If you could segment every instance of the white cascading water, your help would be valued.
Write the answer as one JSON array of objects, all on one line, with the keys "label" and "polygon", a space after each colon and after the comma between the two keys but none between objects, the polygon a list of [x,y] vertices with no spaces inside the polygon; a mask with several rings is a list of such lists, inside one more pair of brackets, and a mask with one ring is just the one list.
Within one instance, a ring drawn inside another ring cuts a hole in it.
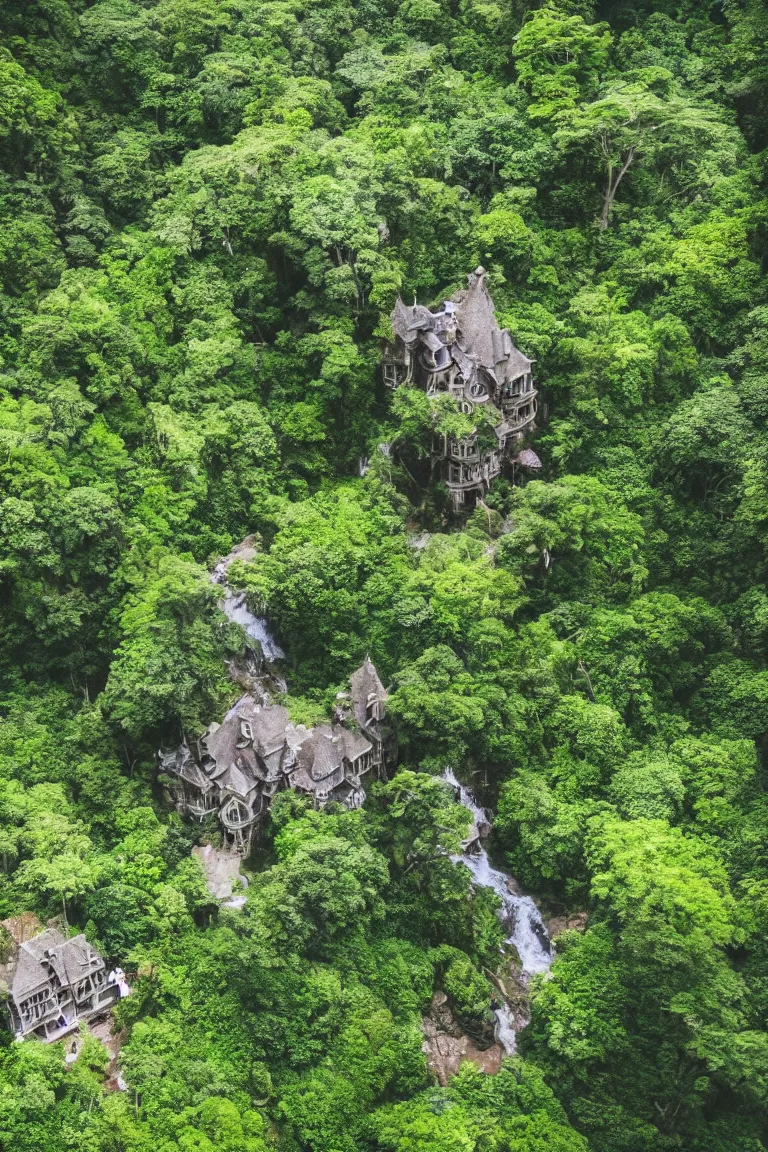
[{"label": "white cascading water", "polygon": [[258,641],[261,646],[264,658],[268,663],[284,658],[284,652],[271,635],[264,618],[255,616],[248,607],[244,593],[235,591],[227,588],[223,599],[220,603],[220,607],[230,621],[243,627],[248,636]]},{"label": "white cascading water", "polygon": [[516,1051],[518,1028],[524,1026],[525,1020],[518,1024],[514,1012],[509,1004],[503,1003],[501,1007],[497,1008],[494,1012],[497,1022],[495,1032],[496,1038],[508,1055],[513,1055]]},{"label": "white cascading water", "polygon": [[[534,974],[548,970],[552,961],[551,946],[539,911],[532,897],[519,895],[510,890],[510,876],[492,867],[486,851],[478,837],[474,835],[467,851],[454,859],[465,864],[472,874],[476,885],[492,889],[501,898],[499,917],[508,933],[506,939],[517,951],[521,964],[521,977],[524,983]],[[516,1033],[529,1022],[527,1016],[515,1014],[512,1008],[506,1003],[494,1011],[497,1019],[496,1036],[508,1054],[514,1053],[516,1046]],[[491,825],[486,811],[478,805],[470,790],[461,784],[450,768],[443,772],[443,779],[456,790],[459,802],[470,812],[476,829],[484,824]]]},{"label": "white cascading water", "polygon": [[219,603],[220,608],[230,621],[241,626],[249,637],[259,643],[264,660],[269,663],[283,659],[285,654],[270,633],[265,619],[254,614],[248,606],[245,593],[232,588],[227,581],[227,573],[231,564],[236,561],[251,561],[258,552],[257,537],[249,536],[235,546],[228,555],[219,560],[210,574],[211,581],[223,587],[223,598]]}]

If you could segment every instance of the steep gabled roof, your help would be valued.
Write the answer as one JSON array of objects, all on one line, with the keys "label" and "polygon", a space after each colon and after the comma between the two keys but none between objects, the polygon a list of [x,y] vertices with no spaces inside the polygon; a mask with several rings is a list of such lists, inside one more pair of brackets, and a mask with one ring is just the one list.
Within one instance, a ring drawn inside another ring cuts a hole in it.
[{"label": "steep gabled roof", "polygon": [[220,724],[212,724],[200,740],[203,748],[215,763],[215,767],[210,773],[213,779],[218,779],[230,764],[236,760],[241,750],[238,745],[242,743],[240,728],[241,716],[255,706],[255,702],[251,696],[245,694],[229,711]]},{"label": "steep gabled roof", "polygon": [[353,763],[372,750],[372,745],[360,731],[342,728],[336,730],[341,738],[343,748],[346,759]]},{"label": "steep gabled roof", "polygon": [[213,778],[220,779],[223,771],[230,765],[240,760],[248,771],[260,777],[264,776],[250,747],[245,747],[241,729],[241,721],[248,721],[253,737],[253,746],[256,753],[264,758],[280,750],[286,741],[286,730],[289,725],[289,714],[285,708],[277,705],[261,706],[251,696],[245,695],[227,715],[221,725],[212,725],[202,739],[205,749],[215,762],[216,768],[211,774]]},{"label": "steep gabled roof", "polygon": [[286,729],[285,736],[288,747],[297,753],[303,748],[305,744],[311,744],[313,738],[314,732],[312,728],[307,728],[304,724],[295,725],[291,724]]},{"label": "steep gabled roof", "polygon": [[478,269],[470,278],[469,287],[455,294],[454,299],[458,306],[457,315],[460,345],[468,353],[472,353],[485,368],[493,370],[497,362],[496,349],[494,345],[494,334],[499,332],[493,304],[485,282],[485,270]]},{"label": "steep gabled roof", "polygon": [[207,791],[213,787],[213,782],[191,757],[183,762],[179,775],[182,779],[202,791]]},{"label": "steep gabled roof", "polygon": [[423,331],[425,332],[434,331],[435,325],[435,318],[433,313],[426,306],[415,304],[408,311],[408,331],[412,337],[418,331]]},{"label": "steep gabled roof", "polygon": [[257,780],[246,770],[242,758],[239,764],[234,761],[230,763],[219,777],[217,781],[220,788],[229,792],[245,800],[257,788]]},{"label": "steep gabled roof", "polygon": [[214,762],[215,767],[211,772],[212,778],[217,778],[235,758],[240,735],[239,720],[235,712],[231,711],[221,724],[212,724],[201,739],[201,745]]},{"label": "steep gabled roof", "polygon": [[395,333],[401,340],[406,341],[411,322],[410,309],[403,302],[399,295],[396,301],[394,310],[391,317],[392,326]]},{"label": "steep gabled roof", "polygon": [[262,756],[267,756],[281,748],[286,743],[286,730],[290,722],[289,714],[286,708],[278,705],[271,705],[245,714],[252,728],[254,746]]},{"label": "steep gabled roof", "polygon": [[84,934],[79,934],[60,945],[54,952],[54,963],[62,983],[75,984],[90,973],[104,968],[104,962],[100,955],[88,942]]},{"label": "steep gabled roof", "polygon": [[300,766],[293,769],[290,776],[291,783],[291,787],[309,793],[315,792],[315,784],[305,766]]},{"label": "steep gabled roof", "polygon": [[499,380],[511,380],[529,372],[532,363],[514,344],[508,330],[499,327],[491,297],[486,284],[485,269],[479,268],[469,278],[469,287],[455,294],[454,299],[458,305],[458,321],[461,345],[466,352],[474,354],[483,366],[494,373]]},{"label": "steep gabled roof", "polygon": [[314,754],[310,771],[311,778],[317,782],[325,780],[342,766],[343,744],[338,734],[328,725],[323,725],[315,729]]},{"label": "steep gabled roof", "polygon": [[53,928],[47,928],[25,943],[22,947],[27,950],[38,962],[44,962],[47,953],[64,943],[66,939],[61,932]]},{"label": "steep gabled roof", "polygon": [[530,372],[532,362],[516,347],[508,330],[500,328],[486,283],[486,271],[479,266],[468,278],[468,287],[459,291],[436,313],[421,305],[406,306],[399,297],[391,317],[393,329],[403,342],[410,345],[418,339],[437,354],[444,345],[436,333],[445,331],[453,322],[453,312],[458,326],[457,340],[447,336],[450,353],[466,380],[472,376],[476,364],[480,364],[496,383],[515,379]]},{"label": "steep gabled roof", "polygon": [[30,995],[44,987],[49,981],[49,975],[44,963],[22,944],[19,951],[11,985],[11,994],[17,1005]]},{"label": "steep gabled roof", "polygon": [[74,985],[90,973],[104,968],[103,958],[89,943],[82,933],[68,940],[57,929],[47,929],[20,946],[17,965],[14,973],[11,990],[14,1001],[18,1004],[30,995],[44,987],[50,980],[49,965],[62,986]]},{"label": "steep gabled roof", "polygon": [[366,707],[370,696],[375,695],[377,699],[383,702],[387,700],[387,693],[370,658],[366,656],[365,662],[350,676],[350,692],[354,706],[355,716],[360,727],[364,728],[367,722]]},{"label": "steep gabled roof", "polygon": [[193,762],[190,749],[185,740],[180,746],[170,751],[160,751],[160,770],[163,772],[183,776],[186,768],[189,764]]},{"label": "steep gabled roof", "polygon": [[505,365],[505,375],[507,380],[513,380],[521,376],[526,375],[531,371],[533,361],[528,358],[513,344]]}]

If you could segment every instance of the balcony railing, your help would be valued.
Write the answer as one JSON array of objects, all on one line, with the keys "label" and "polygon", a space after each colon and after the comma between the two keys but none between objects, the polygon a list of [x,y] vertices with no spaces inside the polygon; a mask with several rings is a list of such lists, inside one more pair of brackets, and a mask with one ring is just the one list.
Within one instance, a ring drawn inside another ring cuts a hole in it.
[{"label": "balcony railing", "polygon": [[469,490],[484,486],[501,474],[501,459],[496,457],[491,461],[486,461],[483,466],[477,467],[469,474],[457,478],[451,477],[450,472],[445,480],[449,490]]},{"label": "balcony railing", "polygon": [[[506,431],[516,431],[531,423],[535,418],[537,410],[536,397],[538,393],[535,389],[533,392],[525,395],[518,404],[512,405],[504,404],[504,423]],[[518,416],[520,409],[529,406],[531,410],[527,416],[523,417]]]}]

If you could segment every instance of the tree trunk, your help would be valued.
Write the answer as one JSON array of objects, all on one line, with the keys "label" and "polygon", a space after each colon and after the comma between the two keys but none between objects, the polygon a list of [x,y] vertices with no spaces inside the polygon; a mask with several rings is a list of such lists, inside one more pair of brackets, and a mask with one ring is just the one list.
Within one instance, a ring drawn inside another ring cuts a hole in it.
[{"label": "tree trunk", "polygon": [[68,935],[69,928],[67,914],[66,904],[64,894],[61,898],[63,915],[65,929],[65,933]]},{"label": "tree trunk", "polygon": [[602,231],[608,227],[609,218],[618,188],[633,160],[635,155],[634,144],[629,150],[626,158],[621,168],[614,178],[612,165],[609,164],[607,181],[602,210],[599,221],[599,226]]},{"label": "tree trunk", "polygon": [[581,658],[578,661],[578,668],[584,677],[587,683],[587,689],[589,697],[592,703],[596,702],[592,683],[588,672]]}]

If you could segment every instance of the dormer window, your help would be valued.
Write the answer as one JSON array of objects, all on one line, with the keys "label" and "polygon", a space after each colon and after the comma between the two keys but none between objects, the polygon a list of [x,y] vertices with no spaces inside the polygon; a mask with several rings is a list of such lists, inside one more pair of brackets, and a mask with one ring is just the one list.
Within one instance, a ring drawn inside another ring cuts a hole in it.
[{"label": "dormer window", "polygon": [[375,692],[372,692],[368,694],[366,705],[366,721],[368,722],[380,719],[379,700]]},{"label": "dormer window", "polygon": [[248,720],[242,719],[240,721],[240,739],[238,742],[238,747],[244,747],[252,742],[254,737],[253,728],[251,724]]}]

